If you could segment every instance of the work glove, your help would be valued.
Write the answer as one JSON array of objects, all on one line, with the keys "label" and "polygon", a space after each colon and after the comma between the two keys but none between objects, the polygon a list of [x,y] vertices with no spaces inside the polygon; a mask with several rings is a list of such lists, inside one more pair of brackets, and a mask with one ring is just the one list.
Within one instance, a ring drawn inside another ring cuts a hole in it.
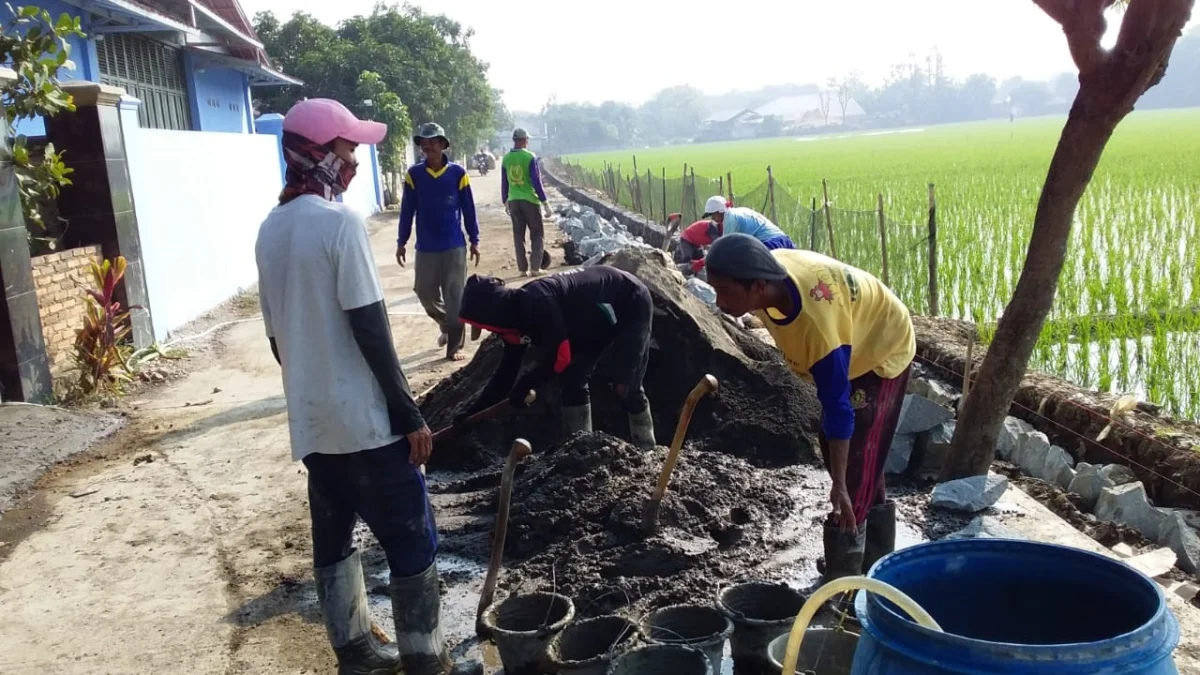
[{"label": "work glove", "polygon": [[544,217],[548,219],[553,217],[553,213],[550,206],[548,202],[543,202],[541,204]]},{"label": "work glove", "polygon": [[505,214],[511,216],[511,209],[510,205],[507,201],[504,205]]}]

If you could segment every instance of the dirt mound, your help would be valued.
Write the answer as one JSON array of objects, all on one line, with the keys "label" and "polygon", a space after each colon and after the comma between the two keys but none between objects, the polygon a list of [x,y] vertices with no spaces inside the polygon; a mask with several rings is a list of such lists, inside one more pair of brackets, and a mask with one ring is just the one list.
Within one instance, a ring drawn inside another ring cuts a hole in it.
[{"label": "dirt mound", "polygon": [[788,489],[803,483],[809,469],[799,467],[759,470],[737,457],[687,448],[680,459],[660,511],[660,534],[646,538],[640,529],[643,508],[652,491],[667,451],[660,449],[649,453],[604,433],[578,434],[533,460],[514,487],[506,548],[505,586],[512,590],[553,587],[576,600],[578,610],[585,615],[601,614],[629,604],[644,609],[680,602],[708,602],[722,585],[747,574],[746,568],[763,562],[785,542],[774,534],[779,521],[796,513],[798,506]]},{"label": "dirt mound", "polygon": [[[686,395],[705,374],[712,374],[720,381],[720,391],[699,403],[688,435],[696,447],[732,453],[759,465],[777,466],[815,462],[815,436],[821,411],[813,388],[791,374],[779,352],[739,329],[688,293],[678,272],[669,267],[664,253],[629,249],[612,255],[604,262],[637,275],[651,291],[655,307],[651,348],[645,384],[655,420],[656,434],[660,444],[669,444]],[[481,425],[439,445],[430,463],[433,469],[468,470],[486,467],[506,452],[514,437],[528,438],[537,453],[541,447],[561,439],[557,387],[552,383],[539,392],[539,400],[529,410]],[[433,429],[444,427],[479,394],[498,365],[504,345],[497,338],[488,337],[470,363],[429,392],[420,408]],[[627,418],[607,386],[609,365],[606,357],[599,362],[592,384],[593,427],[627,438]]]}]

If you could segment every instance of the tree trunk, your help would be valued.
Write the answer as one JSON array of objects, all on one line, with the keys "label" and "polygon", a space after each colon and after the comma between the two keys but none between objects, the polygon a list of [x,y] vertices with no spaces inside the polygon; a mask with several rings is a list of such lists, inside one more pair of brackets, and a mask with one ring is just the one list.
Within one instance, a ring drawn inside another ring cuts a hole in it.
[{"label": "tree trunk", "polygon": [[1171,49],[1188,19],[1194,0],[1166,0],[1160,3],[1134,0],[1128,9],[1116,47],[1099,64],[1080,74],[1081,84],[1050,165],[1038,206],[1024,267],[1012,297],[998,323],[996,333],[960,415],[952,442],[954,450],[940,477],[944,480],[985,474],[993,460],[999,432],[1020,383],[1046,317],[1052,307],[1069,240],[1075,210],[1118,123],[1129,113],[1140,95],[1162,77]]}]

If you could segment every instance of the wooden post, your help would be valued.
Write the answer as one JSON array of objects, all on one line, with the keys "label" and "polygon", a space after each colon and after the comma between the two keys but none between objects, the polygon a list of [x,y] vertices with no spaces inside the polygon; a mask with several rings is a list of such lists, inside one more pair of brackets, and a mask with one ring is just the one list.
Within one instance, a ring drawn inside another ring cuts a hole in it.
[{"label": "wooden post", "polygon": [[[690,171],[690,186],[689,188],[690,202],[694,208],[697,202],[696,189],[696,182],[695,178],[694,167],[692,167]],[[703,214],[695,214],[698,216]]]},{"label": "wooden post", "polygon": [[647,209],[644,213],[648,218],[653,219],[653,211],[654,213],[652,182],[652,173],[650,169],[647,169],[647,188],[648,200]]},{"label": "wooden post", "polygon": [[929,214],[928,221],[929,239],[928,243],[929,249],[929,315],[935,317],[939,315],[939,295],[937,273],[938,266],[937,249],[937,228],[935,187],[934,183],[928,183],[928,205]]},{"label": "wooden post", "polygon": [[817,233],[817,209],[816,198],[813,197],[810,212],[810,245],[809,250],[816,251]]},{"label": "wooden post", "polygon": [[831,212],[831,207],[828,193],[827,180],[823,178],[822,182],[824,201],[824,210],[825,218],[829,240],[830,256],[837,259],[837,251],[832,227]]},{"label": "wooden post", "polygon": [[961,414],[970,390],[970,381],[973,368],[973,351],[978,329],[972,324],[973,328],[967,342],[965,363],[963,376],[962,391],[958,406],[958,411]]},{"label": "wooden post", "polygon": [[718,189],[719,194],[724,195],[725,191],[724,185],[725,185],[723,176],[718,176],[719,186],[719,191]]},{"label": "wooden post", "polygon": [[665,224],[668,216],[667,201],[666,173],[664,165],[661,170],[662,182],[662,200],[661,200],[663,216],[663,223]]},{"label": "wooden post", "polygon": [[882,279],[885,285],[889,285],[888,257],[887,244],[886,225],[883,196],[882,193],[878,193],[877,200],[877,208],[882,257]]},{"label": "wooden post", "polygon": [[641,212],[642,208],[641,188],[639,182],[639,173],[636,159],[636,155],[632,155],[633,170],[633,174],[632,174],[634,189],[633,207],[635,211]]},{"label": "wooden post", "polygon": [[769,209],[772,221],[778,226],[778,219],[775,195],[775,183],[771,166],[769,164],[767,168],[768,180],[768,197]]},{"label": "wooden post", "polygon": [[727,180],[728,194],[728,198],[730,202],[736,204],[734,189],[731,172],[727,172],[726,178]]},{"label": "wooden post", "polygon": [[[686,217],[686,212],[688,180],[688,166],[686,162],[683,167],[681,190],[680,213],[682,219]],[[684,225],[681,221],[681,227]]]}]

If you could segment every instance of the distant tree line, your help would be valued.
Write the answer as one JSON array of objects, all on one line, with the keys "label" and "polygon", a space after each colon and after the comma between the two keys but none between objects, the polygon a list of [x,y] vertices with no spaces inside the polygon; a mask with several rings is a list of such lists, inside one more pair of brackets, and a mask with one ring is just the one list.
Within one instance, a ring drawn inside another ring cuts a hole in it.
[{"label": "distant tree line", "polygon": [[[974,74],[960,80],[947,76],[943,56],[935,50],[922,59],[911,55],[905,62],[894,65],[882,83],[870,87],[857,72],[829,80],[825,85],[776,85],[753,91],[736,91],[714,96],[685,85],[662,90],[640,107],[610,100],[597,104],[552,102],[538,113],[515,113],[519,119],[533,121],[547,132],[547,149],[551,152],[577,152],[682,143],[701,138],[706,121],[713,112],[730,115],[760,106],[784,95],[820,94],[822,112],[844,110],[853,100],[867,113],[859,118],[847,118],[847,125],[862,128],[880,128],[1067,113],[1079,88],[1077,75],[1064,73],[1042,82],[1015,77],[1000,81],[984,73]],[[1177,42],[1166,77],[1139,100],[1138,109],[1200,106],[1200,30],[1193,30]],[[787,132],[777,119],[763,122],[759,135],[772,137]]]}]

